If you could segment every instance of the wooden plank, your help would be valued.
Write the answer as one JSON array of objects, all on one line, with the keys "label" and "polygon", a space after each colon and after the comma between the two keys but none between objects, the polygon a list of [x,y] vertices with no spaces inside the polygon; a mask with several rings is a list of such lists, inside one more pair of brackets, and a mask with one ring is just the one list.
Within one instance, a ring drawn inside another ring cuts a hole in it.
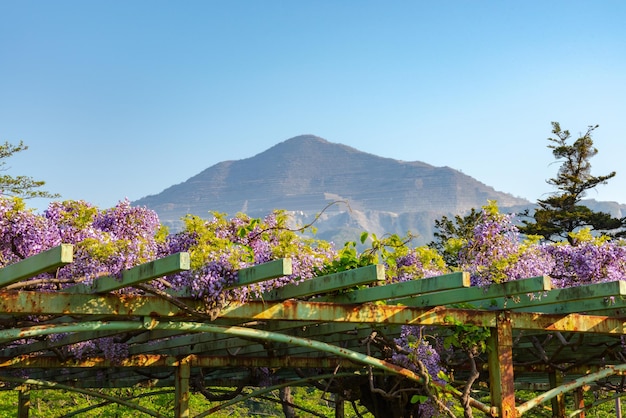
[{"label": "wooden plank", "polygon": [[276,301],[322,294],[361,285],[384,281],[385,277],[384,265],[370,265],[364,267],[313,278],[303,281],[297,284],[289,284],[273,290],[269,292],[264,293],[261,299],[267,301]]},{"label": "wooden plank", "polygon": [[343,294],[315,298],[313,301],[341,303],[362,303],[378,301],[386,301],[394,299],[439,291],[462,288],[466,288],[470,286],[470,278],[469,273],[463,272],[457,272],[435,277],[412,280],[380,286],[354,290]]},{"label": "wooden plank", "polygon": [[0,287],[4,287],[22,280],[36,276],[42,273],[53,271],[58,268],[73,262],[73,245],[69,244],[62,244],[58,246],[10,265],[4,267],[0,269]]},{"label": "wooden plank", "polygon": [[190,269],[190,259],[189,254],[185,252],[181,252],[143,264],[122,272],[121,279],[116,277],[110,276],[101,277],[94,280],[91,285],[83,284],[74,285],[63,290],[64,292],[71,293],[105,293],[138,284],[171,274]]}]

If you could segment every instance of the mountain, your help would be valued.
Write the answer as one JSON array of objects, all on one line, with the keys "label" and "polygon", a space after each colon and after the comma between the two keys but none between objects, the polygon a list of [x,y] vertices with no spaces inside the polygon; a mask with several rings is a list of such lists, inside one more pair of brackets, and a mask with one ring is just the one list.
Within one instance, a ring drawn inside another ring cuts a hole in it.
[{"label": "mountain", "polygon": [[437,167],[418,161],[409,162],[376,156],[344,145],[333,143],[312,135],[303,135],[286,140],[255,156],[237,161],[224,161],[208,168],[184,182],[170,187],[158,194],[144,197],[132,203],[154,209],[163,223],[176,227],[180,225],[180,219],[187,214],[209,217],[209,212],[216,211],[231,215],[242,212],[254,217],[264,216],[276,209],[283,209],[293,214],[295,224],[302,225],[311,221],[331,202],[342,201],[325,210],[316,225],[319,238],[333,240],[338,243],[356,239],[363,230],[381,235],[385,233],[397,233],[403,235],[410,231],[419,235],[422,244],[430,241],[435,220],[443,215],[451,216],[484,206],[488,200],[496,200],[501,208],[520,208],[529,206],[531,202],[496,190],[450,167]]}]

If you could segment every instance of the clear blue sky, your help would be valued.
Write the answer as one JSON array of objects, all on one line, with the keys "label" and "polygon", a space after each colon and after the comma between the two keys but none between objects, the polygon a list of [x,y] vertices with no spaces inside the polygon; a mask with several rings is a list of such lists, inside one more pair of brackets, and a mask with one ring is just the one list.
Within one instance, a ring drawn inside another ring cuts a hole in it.
[{"label": "clear blue sky", "polygon": [[181,182],[220,161],[248,158],[282,141],[301,134],[312,134],[384,157],[453,167],[499,190],[534,201],[553,189],[544,182],[558,170],[547,146],[553,120],[577,135],[592,123],[600,125],[593,138],[600,153],[591,160],[595,176],[617,171],[616,178],[587,197],[626,203],[626,1],[588,1],[327,1],[64,1],[0,1],[0,141],[24,142],[31,148],[8,161],[11,175],[27,175],[47,181],[47,190],[60,193],[64,199],[84,199],[106,209],[126,197],[133,201]]}]

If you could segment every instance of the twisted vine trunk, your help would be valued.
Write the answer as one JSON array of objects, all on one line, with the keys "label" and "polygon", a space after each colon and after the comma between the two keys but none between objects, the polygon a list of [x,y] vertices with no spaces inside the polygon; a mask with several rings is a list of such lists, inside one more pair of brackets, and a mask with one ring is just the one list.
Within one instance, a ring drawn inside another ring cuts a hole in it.
[{"label": "twisted vine trunk", "polygon": [[293,406],[293,399],[291,393],[291,388],[287,386],[279,390],[279,397],[282,404],[282,408],[285,418],[296,418],[295,409]]},{"label": "twisted vine trunk", "polygon": [[478,378],[480,374],[477,369],[475,357],[473,350],[467,350],[468,358],[470,362],[470,375],[466,384],[463,392],[461,397],[461,401],[464,411],[464,418],[473,418],[472,408],[470,404],[471,398],[471,388],[473,384]]}]

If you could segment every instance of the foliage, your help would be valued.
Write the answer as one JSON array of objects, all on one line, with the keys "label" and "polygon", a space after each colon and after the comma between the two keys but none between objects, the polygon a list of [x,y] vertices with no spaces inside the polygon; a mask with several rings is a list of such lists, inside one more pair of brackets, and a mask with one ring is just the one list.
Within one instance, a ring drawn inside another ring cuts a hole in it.
[{"label": "foliage", "polygon": [[599,176],[591,176],[591,165],[589,160],[599,152],[593,145],[592,135],[597,126],[589,126],[586,132],[570,144],[571,133],[567,130],[562,130],[558,122],[552,122],[552,132],[555,138],[547,138],[551,142],[548,146],[557,160],[562,162],[556,177],[546,181],[558,190],[552,196],[538,201],[539,208],[533,214],[533,221],[525,220],[520,232],[530,235],[538,235],[549,241],[557,241],[570,238],[568,234],[582,227],[589,227],[593,230],[620,235],[619,229],[624,225],[624,219],[614,218],[605,212],[595,212],[583,205],[579,204],[586,192],[600,184],[606,184],[608,180],[614,177],[616,173],[612,172],[607,175]]},{"label": "foliage", "polygon": [[471,324],[463,323],[452,318],[449,317],[445,320],[452,325],[452,332],[445,337],[443,341],[443,345],[445,349],[455,348],[459,348],[464,350],[471,351],[476,355],[483,353],[487,351],[487,340],[491,335],[488,327],[483,327]]},{"label": "foliage", "polygon": [[427,245],[439,252],[448,266],[454,267],[458,267],[457,263],[460,251],[471,237],[475,226],[477,225],[481,218],[481,212],[473,207],[470,212],[466,216],[456,215],[453,220],[444,215],[439,219],[435,220],[435,225],[434,240]]},{"label": "foliage", "polygon": [[[6,174],[0,176],[0,195],[9,196],[17,196],[25,198],[58,198],[59,195],[40,190],[39,188],[45,185],[45,181],[39,181],[27,176],[13,176]],[[0,145],[0,171],[7,171],[5,158],[6,159],[16,154],[29,148],[21,141],[16,145],[6,142]]]},{"label": "foliage", "polygon": [[403,238],[394,233],[379,239],[376,235],[365,232],[360,235],[360,243],[364,245],[367,241],[371,242],[370,247],[359,253],[357,249],[357,243],[353,241],[346,242],[343,248],[337,252],[337,256],[322,268],[317,270],[316,275],[324,275],[357,268],[373,264],[383,264],[386,269],[386,277],[388,282],[396,282],[440,275],[449,272],[443,257],[436,250],[426,247],[410,247],[413,236],[409,234]]}]

